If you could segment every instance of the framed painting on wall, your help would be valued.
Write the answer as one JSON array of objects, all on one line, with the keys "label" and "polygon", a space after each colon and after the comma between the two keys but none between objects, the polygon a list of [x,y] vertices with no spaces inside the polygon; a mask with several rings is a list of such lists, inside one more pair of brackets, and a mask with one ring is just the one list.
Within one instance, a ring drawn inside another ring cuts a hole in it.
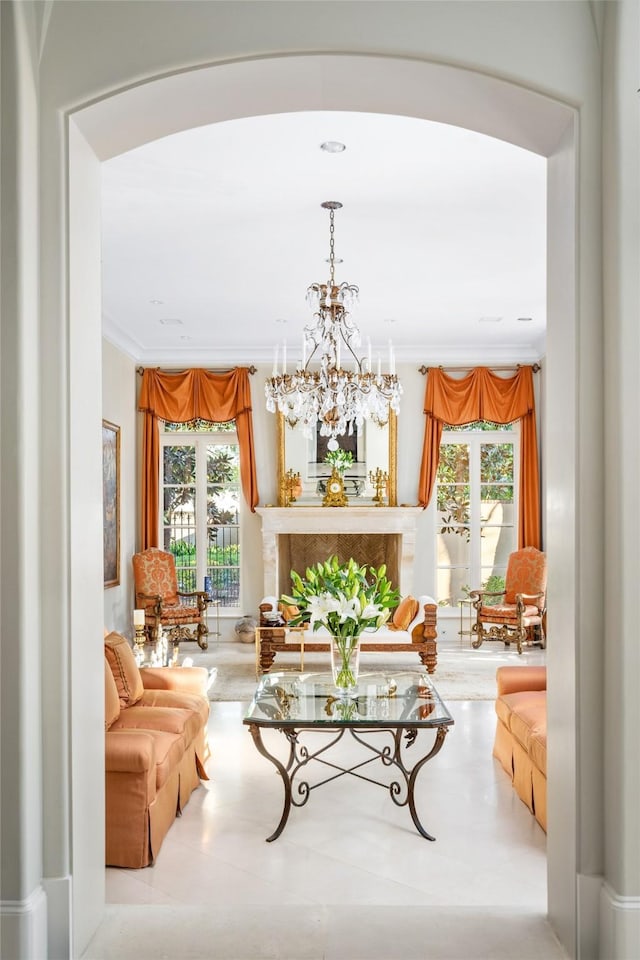
[{"label": "framed painting on wall", "polygon": [[102,424],[103,482],[103,552],[104,588],[119,585],[120,581],[120,427],[103,419]]}]

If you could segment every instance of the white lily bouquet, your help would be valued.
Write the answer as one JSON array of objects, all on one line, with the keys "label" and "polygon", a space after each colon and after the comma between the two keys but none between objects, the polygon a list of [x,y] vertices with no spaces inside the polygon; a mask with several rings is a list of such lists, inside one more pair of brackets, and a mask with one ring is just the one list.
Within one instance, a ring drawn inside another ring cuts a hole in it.
[{"label": "white lily bouquet", "polygon": [[297,607],[298,613],[290,621],[291,627],[308,623],[314,632],[323,626],[332,636],[332,662],[335,686],[346,691],[356,686],[358,643],[360,636],[365,629],[377,630],[386,623],[399,601],[399,595],[386,576],[386,566],[374,567],[361,566],[352,558],[345,564],[340,564],[336,555],[307,569],[304,580],[295,571],[291,571],[292,595],[281,597],[283,603]]},{"label": "white lily bouquet", "polygon": [[334,451],[329,451],[325,457],[324,462],[337,470],[340,474],[342,476],[349,467],[351,467],[354,461],[352,453],[339,448]]}]

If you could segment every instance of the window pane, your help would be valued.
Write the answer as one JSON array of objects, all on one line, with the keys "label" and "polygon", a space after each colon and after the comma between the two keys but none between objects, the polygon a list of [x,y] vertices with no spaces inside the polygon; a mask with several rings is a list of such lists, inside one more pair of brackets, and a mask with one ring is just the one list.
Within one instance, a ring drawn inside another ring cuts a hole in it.
[{"label": "window pane", "polygon": [[437,571],[437,601],[440,606],[457,606],[458,600],[467,596],[466,591],[470,586],[470,573],[469,568],[439,567]]},{"label": "window pane", "polygon": [[513,526],[515,522],[515,510],[513,501],[511,499],[505,500],[488,498],[483,498],[481,506],[481,524],[483,527],[487,525],[500,525]]},{"label": "window pane", "polygon": [[238,445],[223,444],[207,446],[207,482],[215,484],[239,484],[239,449]]},{"label": "window pane", "polygon": [[240,479],[239,448],[237,443],[207,446],[207,573],[211,577],[213,596],[218,599],[223,607],[238,607],[240,587],[240,547],[239,543]]},{"label": "window pane", "polygon": [[463,565],[467,567],[470,565],[471,550],[470,543],[470,533],[468,527],[457,527],[446,533],[437,533],[437,561],[439,566],[452,566]]},{"label": "window pane", "polygon": [[[506,568],[495,567],[493,568],[482,568],[482,588],[491,592],[496,592],[504,590],[504,579]],[[486,598],[486,604],[488,605],[504,603],[503,597],[497,597],[495,598]]]},{"label": "window pane", "polygon": [[481,466],[481,482],[486,483],[492,482],[497,483],[512,483],[514,475],[514,443],[482,443],[481,448],[480,460]]},{"label": "window pane", "polygon": [[514,488],[512,484],[481,484],[480,493],[482,501],[492,501],[513,502],[514,496]]},{"label": "window pane", "polygon": [[454,483],[469,482],[469,444],[442,443],[440,449],[440,459],[437,478],[439,483],[456,482]]},{"label": "window pane", "polygon": [[195,484],[195,466],[196,460],[195,447],[186,445],[176,445],[174,446],[165,446],[163,450],[163,476],[165,484]]},{"label": "window pane", "polygon": [[484,576],[488,567],[490,573],[498,568],[505,570],[509,555],[517,548],[517,539],[515,527],[489,527],[483,528],[481,543],[481,564]]}]

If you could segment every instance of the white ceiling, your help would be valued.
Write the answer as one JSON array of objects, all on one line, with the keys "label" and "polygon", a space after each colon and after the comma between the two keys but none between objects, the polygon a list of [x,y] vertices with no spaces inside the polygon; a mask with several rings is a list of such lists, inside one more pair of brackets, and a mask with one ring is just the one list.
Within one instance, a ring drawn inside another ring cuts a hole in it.
[{"label": "white ceiling", "polygon": [[[310,282],[327,280],[328,214],[319,206],[323,200],[339,200],[345,205],[336,215],[337,278],[360,286],[359,323],[365,343],[370,336],[374,351],[385,354],[391,337],[398,359],[425,363],[533,361],[545,353],[546,162],[543,157],[486,136],[440,123],[387,115],[318,111],[265,116],[215,123],[158,140],[103,163],[103,311],[105,336],[140,362],[211,365],[271,360],[275,343],[287,340],[289,357],[301,355],[302,328],[310,319],[304,296]],[[319,149],[325,140],[343,141],[347,149],[339,155]]]}]

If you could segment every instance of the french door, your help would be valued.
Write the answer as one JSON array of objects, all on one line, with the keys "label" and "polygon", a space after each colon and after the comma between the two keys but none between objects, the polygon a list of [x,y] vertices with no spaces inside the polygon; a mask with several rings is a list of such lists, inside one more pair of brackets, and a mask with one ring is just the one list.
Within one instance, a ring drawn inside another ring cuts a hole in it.
[{"label": "french door", "polygon": [[502,428],[481,424],[474,428],[443,430],[436,488],[436,568],[437,602],[444,607],[456,607],[459,600],[466,597],[471,588],[502,589],[509,554],[517,548],[519,424]]}]

